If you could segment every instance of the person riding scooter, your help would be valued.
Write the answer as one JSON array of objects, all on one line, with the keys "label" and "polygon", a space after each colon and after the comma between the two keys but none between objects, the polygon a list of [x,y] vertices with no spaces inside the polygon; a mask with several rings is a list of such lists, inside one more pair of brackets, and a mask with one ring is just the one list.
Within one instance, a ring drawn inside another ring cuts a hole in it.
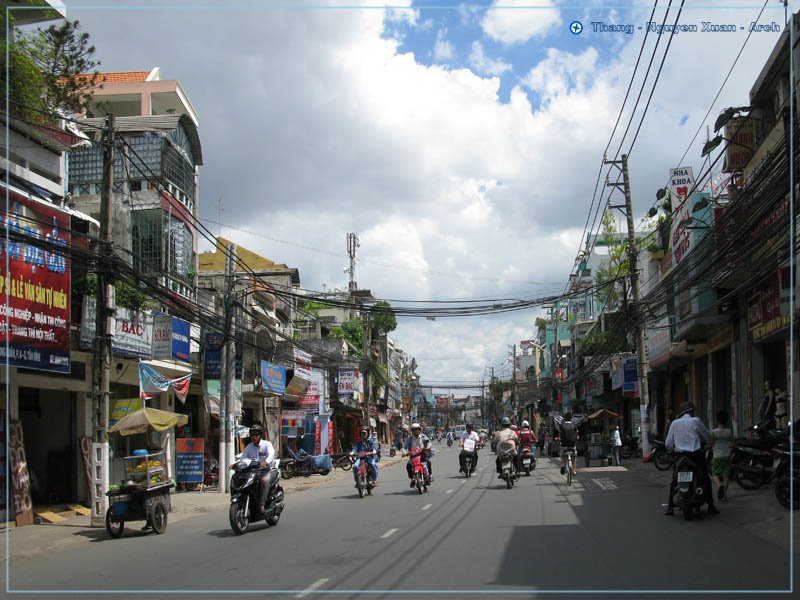
[{"label": "person riding scooter", "polygon": [[462,450],[459,454],[460,473],[465,472],[465,461],[464,452],[468,451],[465,447],[465,441],[469,440],[473,442],[472,451],[473,454],[470,472],[474,472],[476,468],[478,455],[478,445],[480,441],[479,435],[474,431],[471,423],[467,423],[465,426],[465,431],[461,436],[459,445]]},{"label": "person riding scooter", "polygon": [[517,470],[521,472],[523,470],[522,465],[522,449],[528,447],[533,452],[538,439],[535,433],[530,429],[530,424],[527,420],[523,420],[521,429],[517,433],[519,440],[519,446],[520,450],[517,455]]},{"label": "person riding scooter", "polygon": [[[271,443],[263,438],[264,434],[263,427],[259,424],[253,424],[250,428],[249,434],[252,442],[246,446],[239,459],[241,461],[247,459],[258,462],[263,467],[271,466],[275,458],[275,453],[274,448]],[[261,509],[265,506],[268,494],[269,488],[270,473],[268,469],[264,469],[260,474],[259,483],[259,508]]]},{"label": "person riding scooter", "polygon": [[[430,459],[432,452],[431,441],[426,435],[422,433],[420,423],[413,423],[411,426],[411,434],[406,440],[403,447],[403,455],[405,456],[411,449],[420,448],[425,450],[424,455],[430,482],[432,482],[433,478]],[[410,458],[406,465],[407,472],[410,482],[410,487],[414,487],[413,468]]]},{"label": "person riding scooter", "polygon": [[519,440],[516,432],[511,429],[511,423],[508,417],[501,418],[501,429],[495,433],[494,438],[497,456],[496,461],[496,467],[498,475],[502,477],[501,459],[504,454],[510,452],[516,457],[516,450]]},{"label": "person riding scooter", "polygon": [[[709,430],[701,420],[694,416],[694,404],[688,401],[681,404],[679,417],[671,423],[665,442],[667,449],[674,452],[688,456],[701,470],[699,477],[708,507],[708,514],[718,514],[718,509],[714,506],[712,488],[706,456],[703,446],[711,443],[711,436]],[[673,475],[669,490],[668,509],[664,514],[670,516],[674,514],[674,497],[677,484],[676,475]]]},{"label": "person riding scooter", "polygon": [[[368,465],[372,473],[373,487],[378,487],[378,467],[376,463],[376,449],[374,441],[369,436],[370,433],[368,428],[365,427],[360,429],[360,440],[354,446],[351,453],[356,456],[360,451],[369,452],[373,452],[370,456],[366,458]],[[353,474],[356,488],[358,486],[358,471],[361,458],[357,458],[353,466]]]}]

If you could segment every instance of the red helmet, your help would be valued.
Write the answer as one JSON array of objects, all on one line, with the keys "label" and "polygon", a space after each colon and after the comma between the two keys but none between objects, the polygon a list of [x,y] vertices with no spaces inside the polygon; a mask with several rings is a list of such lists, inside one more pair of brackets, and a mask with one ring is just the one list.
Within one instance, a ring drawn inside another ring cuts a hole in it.
[{"label": "red helmet", "polygon": [[510,427],[511,430],[513,431],[517,431],[518,429],[517,425],[512,424]]}]

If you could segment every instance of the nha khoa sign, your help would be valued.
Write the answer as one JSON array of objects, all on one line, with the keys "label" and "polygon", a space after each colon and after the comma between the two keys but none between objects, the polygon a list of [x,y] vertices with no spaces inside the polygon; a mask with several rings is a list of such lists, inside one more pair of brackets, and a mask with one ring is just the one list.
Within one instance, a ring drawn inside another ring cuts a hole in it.
[{"label": "nha khoa sign", "polygon": [[694,190],[695,182],[692,167],[678,167],[670,170],[670,181],[669,188],[671,195],[671,201],[673,216],[676,211],[685,201]]}]

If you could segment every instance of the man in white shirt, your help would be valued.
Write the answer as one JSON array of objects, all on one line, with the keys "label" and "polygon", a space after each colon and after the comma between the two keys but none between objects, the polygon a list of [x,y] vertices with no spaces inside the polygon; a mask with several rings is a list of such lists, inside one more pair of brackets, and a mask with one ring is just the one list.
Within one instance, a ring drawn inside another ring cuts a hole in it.
[{"label": "man in white shirt", "polygon": [[[263,439],[264,433],[261,424],[255,424],[251,426],[249,434],[252,441],[246,447],[240,456],[240,460],[250,459],[252,461],[256,461],[263,467],[271,466],[275,458],[275,453],[274,448],[270,442]],[[260,501],[259,506],[263,509],[268,495],[270,470],[264,469],[260,475]]]},{"label": "man in white shirt", "polygon": [[465,472],[464,457],[464,452],[472,452],[473,454],[471,469],[470,471],[474,472],[476,468],[478,454],[477,449],[477,445],[480,439],[479,435],[474,431],[471,423],[467,423],[464,433],[462,433],[459,445],[463,451],[459,453],[460,473]]},{"label": "man in white shirt", "polygon": [[[709,430],[701,420],[694,416],[694,405],[690,402],[684,402],[681,406],[679,418],[675,419],[671,424],[664,444],[668,450],[689,456],[701,469],[700,479],[708,506],[708,514],[718,514],[718,509],[714,506],[712,489],[706,456],[702,445],[711,443],[711,436]],[[674,496],[677,483],[674,474],[669,490],[668,508],[664,515],[670,516],[674,514]]]}]

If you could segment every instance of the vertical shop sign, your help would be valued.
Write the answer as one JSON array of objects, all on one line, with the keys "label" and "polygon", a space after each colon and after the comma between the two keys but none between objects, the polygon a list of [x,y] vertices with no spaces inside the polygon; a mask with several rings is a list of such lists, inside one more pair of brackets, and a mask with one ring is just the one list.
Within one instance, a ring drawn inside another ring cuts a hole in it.
[{"label": "vertical shop sign", "polygon": [[176,446],[176,481],[183,483],[203,483],[204,455],[204,438],[178,438],[175,440]]},{"label": "vertical shop sign", "polygon": [[17,527],[33,524],[33,517],[30,481],[24,445],[23,427],[21,421],[11,420],[10,424],[9,439],[9,469],[11,481],[11,493]]},{"label": "vertical shop sign", "polygon": [[0,331],[0,359],[12,366],[66,373],[70,373],[70,263],[67,249],[70,243],[70,217],[50,204],[36,201],[10,191],[10,212],[0,214],[8,233],[13,235],[13,241],[7,237],[0,245],[0,314],[3,318],[4,326]]}]

